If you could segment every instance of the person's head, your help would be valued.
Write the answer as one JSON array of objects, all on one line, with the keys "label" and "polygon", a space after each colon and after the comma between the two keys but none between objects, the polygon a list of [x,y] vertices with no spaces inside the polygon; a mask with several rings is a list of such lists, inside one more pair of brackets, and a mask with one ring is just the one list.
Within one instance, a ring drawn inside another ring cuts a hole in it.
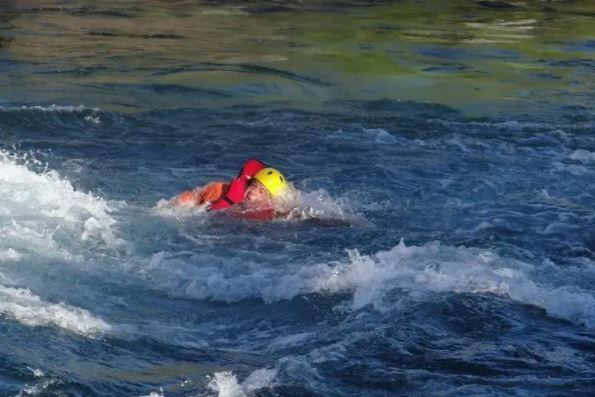
[{"label": "person's head", "polygon": [[245,201],[252,203],[264,203],[270,201],[271,196],[267,188],[262,184],[258,180],[252,179],[246,190],[244,195]]},{"label": "person's head", "polygon": [[255,175],[246,190],[244,197],[246,201],[253,202],[264,202],[282,194],[286,190],[287,186],[285,178],[278,170],[271,168],[264,168]]}]

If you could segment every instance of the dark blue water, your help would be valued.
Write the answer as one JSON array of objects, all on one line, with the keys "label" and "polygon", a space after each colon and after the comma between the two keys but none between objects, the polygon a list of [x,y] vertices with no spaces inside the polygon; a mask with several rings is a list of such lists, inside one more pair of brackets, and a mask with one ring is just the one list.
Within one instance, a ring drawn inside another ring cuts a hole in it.
[{"label": "dark blue water", "polygon": [[[446,107],[386,101],[348,104],[350,113],[316,113],[277,109],[184,110],[127,115],[82,108],[5,108],[1,115],[3,131],[11,131],[12,147],[4,147],[2,165],[2,333],[2,387],[9,396],[28,385],[48,395],[141,395],[164,388],[164,395],[201,395],[215,376],[220,395],[354,395],[418,394],[509,395],[589,395],[593,384],[594,277],[593,190],[595,175],[593,121],[588,109],[562,109],[555,118],[522,120],[470,119]],[[253,155],[281,168],[304,194],[303,206],[322,217],[352,220],[352,227],[338,227],[305,219],[268,223],[244,221],[202,213],[175,212],[155,204],[186,188],[235,174],[238,164]]]},{"label": "dark blue water", "polygon": [[[292,102],[293,83],[339,91],[353,83],[367,88],[369,81],[320,80],[327,72],[288,69],[286,74],[255,68],[251,73],[262,86],[246,84],[245,68],[234,83],[220,76],[192,91],[150,80],[115,84],[113,59],[71,60],[61,51],[54,60],[87,68],[83,77],[69,69],[63,77],[46,74],[58,64],[38,59],[12,42],[2,51],[0,67],[12,79],[2,82],[0,120],[0,396],[592,396],[595,387],[595,113],[586,91],[548,86],[546,91],[511,79],[517,93],[531,90],[527,101],[493,93],[465,107],[454,101],[342,98],[315,97],[323,106]],[[257,157],[281,170],[300,192],[293,202],[300,217],[264,222],[240,220],[221,214],[168,207],[166,200],[185,189],[234,176],[245,159]],[[123,19],[171,22],[171,7],[156,17],[139,5],[64,10],[57,8],[12,8],[3,35],[24,40],[39,31],[22,22],[31,21],[61,36],[46,17],[105,18],[116,31]],[[452,61],[484,64],[487,50],[496,62],[512,62],[507,44],[494,44],[492,48],[454,48],[438,43],[414,46],[417,51],[445,63],[431,73],[466,73],[467,67],[452,69]],[[558,44],[568,51],[584,51],[562,68],[583,82],[593,70],[591,42],[579,38]],[[261,29],[258,18],[295,12],[294,5],[240,6],[249,29]],[[144,70],[153,74],[170,73],[148,44]],[[227,105],[214,106],[201,89],[229,94]],[[537,22],[503,23],[499,13],[491,27],[525,27]],[[158,40],[180,40],[191,32],[172,30]],[[93,41],[112,32],[90,25]],[[128,52],[137,47],[138,35],[125,37]],[[271,94],[269,83],[285,101],[262,101]],[[311,17],[326,20],[327,8],[320,6]],[[370,11],[346,4],[343,13]],[[501,8],[477,2],[478,12]],[[231,67],[217,64],[211,69],[226,74]],[[135,69],[130,77],[141,81],[147,77]],[[483,90],[492,83],[477,78]],[[63,33],[76,43],[77,33]],[[284,83],[271,83],[272,74]],[[184,4],[172,9],[183,14]],[[560,97],[548,96],[556,88]]]}]

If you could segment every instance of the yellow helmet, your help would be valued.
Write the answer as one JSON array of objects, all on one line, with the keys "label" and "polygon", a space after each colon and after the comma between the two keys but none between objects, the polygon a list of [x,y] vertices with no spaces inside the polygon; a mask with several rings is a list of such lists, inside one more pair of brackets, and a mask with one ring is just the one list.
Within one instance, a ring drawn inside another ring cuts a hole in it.
[{"label": "yellow helmet", "polygon": [[270,193],[274,197],[278,195],[284,191],[287,187],[287,183],[284,176],[277,170],[273,168],[264,168],[254,175],[254,179],[260,182]]}]

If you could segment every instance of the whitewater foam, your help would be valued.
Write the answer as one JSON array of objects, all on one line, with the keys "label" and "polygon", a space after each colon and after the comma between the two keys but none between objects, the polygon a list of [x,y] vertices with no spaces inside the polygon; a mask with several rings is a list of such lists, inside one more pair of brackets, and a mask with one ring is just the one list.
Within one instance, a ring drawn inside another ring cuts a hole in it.
[{"label": "whitewater foam", "polygon": [[357,309],[370,304],[381,310],[386,303],[382,299],[388,291],[395,288],[412,291],[422,292],[426,290],[439,292],[450,291],[461,293],[489,293],[506,296],[517,302],[533,305],[543,308],[550,316],[590,327],[595,327],[595,299],[592,293],[573,286],[557,286],[541,285],[531,279],[525,269],[536,270],[535,266],[511,259],[503,258],[491,251],[459,247],[447,247],[435,242],[422,246],[406,246],[403,241],[391,250],[368,256],[350,250],[350,263],[339,267],[329,277],[318,277],[313,290],[336,292],[347,290],[353,290],[353,307]]},{"label": "whitewater foam", "polygon": [[170,200],[162,199],[157,202],[152,208],[151,210],[153,214],[167,218],[172,218],[179,219],[202,214],[207,212],[207,205],[197,206],[199,207],[184,205],[173,205]]},{"label": "whitewater foam", "polygon": [[286,194],[276,199],[274,206],[282,212],[287,212],[287,220],[298,219],[330,219],[358,222],[362,221],[361,217],[357,216],[345,200],[337,199],[333,198],[326,190],[322,189],[306,192],[291,187]]},{"label": "whitewater foam", "polygon": [[82,105],[75,106],[71,105],[58,105],[52,104],[47,106],[35,105],[27,106],[27,105],[7,107],[5,106],[0,106],[0,111],[4,112],[21,111],[30,111],[53,112],[57,112],[74,113],[88,111],[94,112],[98,112],[102,109],[96,108],[89,108]]},{"label": "whitewater foam", "polygon": [[46,326],[53,325],[76,334],[88,337],[95,337],[109,332],[113,329],[110,325],[101,319],[94,316],[87,310],[61,303],[51,303],[43,300],[28,289],[0,286],[0,314],[12,318],[21,323],[30,326]]},{"label": "whitewater foam", "polygon": [[273,369],[258,369],[253,372],[240,384],[237,379],[236,375],[229,371],[215,372],[208,384],[209,389],[218,393],[217,397],[245,397],[252,392],[267,387],[272,387],[274,379],[277,375],[277,370]]},{"label": "whitewater foam", "polygon": [[148,395],[140,396],[141,397],[164,397],[163,389],[161,387],[159,391],[160,392],[152,392]]},{"label": "whitewater foam", "polygon": [[[364,256],[357,250],[348,250],[349,261],[284,268],[253,265],[247,267],[238,275],[236,261],[198,268],[186,263],[186,259],[175,257],[170,258],[164,253],[155,257],[144,271],[161,275],[168,269],[168,278],[164,284],[172,293],[199,299],[233,302],[244,299],[259,298],[268,303],[293,298],[301,294],[316,293],[351,293],[350,310],[358,310],[368,306],[380,311],[390,309],[394,303],[387,299],[387,293],[398,288],[404,294],[415,294],[417,300],[433,292],[443,292],[493,294],[507,297],[519,303],[532,305],[542,308],[552,317],[595,328],[595,299],[593,293],[571,284],[555,285],[556,280],[569,280],[563,277],[552,277],[548,284],[539,283],[532,274],[538,274],[540,264],[532,264],[501,256],[492,251],[472,248],[444,246],[437,241],[421,246],[408,246],[402,241],[390,250]],[[554,272],[551,263],[548,268],[550,272]],[[194,257],[191,261],[201,260]]]},{"label": "whitewater foam", "polygon": [[20,253],[11,248],[8,249],[0,251],[0,262],[10,261],[14,261],[19,260],[23,258],[23,255]]},{"label": "whitewater foam", "polygon": [[584,164],[590,164],[595,163],[595,152],[591,152],[583,149],[579,149],[574,151],[568,156],[572,160],[578,161]]},{"label": "whitewater foam", "polygon": [[15,259],[15,256],[31,254],[43,257],[59,257],[69,259],[73,257],[71,248],[77,246],[76,241],[99,241],[111,247],[120,245],[124,242],[117,237],[112,229],[116,222],[111,214],[114,210],[105,200],[94,195],[76,190],[69,181],[61,177],[57,171],[43,168],[37,172],[32,168],[41,168],[39,162],[32,156],[15,154],[0,149],[0,254],[0,259]]},{"label": "whitewater foam", "polygon": [[36,369],[29,367],[26,368],[32,371],[34,377],[36,378],[32,384],[25,384],[23,388],[14,397],[36,396],[41,395],[49,389],[54,384],[58,383],[58,379],[46,376],[44,372],[40,369]]}]

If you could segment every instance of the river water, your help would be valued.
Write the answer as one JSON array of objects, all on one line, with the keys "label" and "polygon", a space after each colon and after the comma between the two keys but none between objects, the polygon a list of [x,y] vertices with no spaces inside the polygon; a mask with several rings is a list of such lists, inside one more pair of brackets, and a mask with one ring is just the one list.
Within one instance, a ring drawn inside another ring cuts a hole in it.
[{"label": "river water", "polygon": [[[0,7],[0,396],[592,396],[595,389],[595,29],[592,1],[276,1],[163,1],[3,0]],[[304,219],[282,219],[271,222],[244,221],[198,210],[170,209],[164,201],[187,188],[232,177],[249,157],[257,157],[283,171],[301,193],[295,202]]]}]

